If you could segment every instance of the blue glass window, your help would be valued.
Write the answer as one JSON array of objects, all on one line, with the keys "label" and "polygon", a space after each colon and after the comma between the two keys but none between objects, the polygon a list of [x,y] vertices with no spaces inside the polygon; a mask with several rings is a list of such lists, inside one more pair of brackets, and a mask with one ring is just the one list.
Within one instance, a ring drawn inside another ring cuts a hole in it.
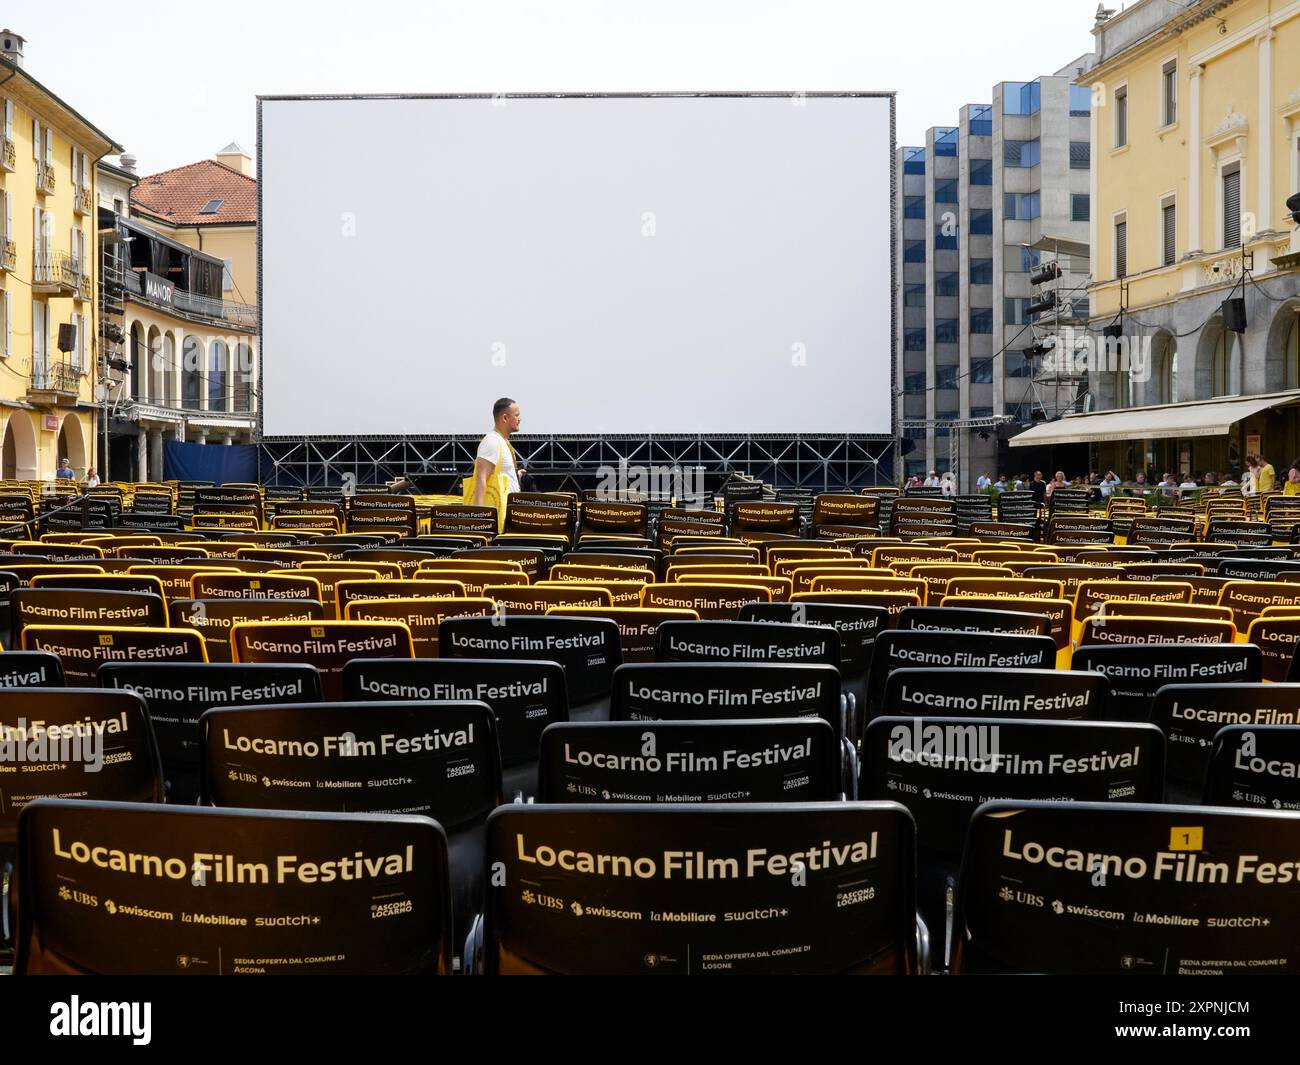
[{"label": "blue glass window", "polygon": [[913,263],[924,263],[926,260],[926,247],[924,241],[904,241],[904,262]]},{"label": "blue glass window", "polygon": [[991,334],[993,330],[993,313],[992,308],[970,308],[970,330],[972,334]]},{"label": "blue glass window", "polygon": [[926,295],[925,286],[923,285],[906,285],[904,288],[904,305],[908,307],[926,307]]},{"label": "blue glass window", "polygon": [[934,150],[936,157],[957,156],[958,138],[958,129],[954,127],[943,127],[935,130],[935,139]]},{"label": "blue glass window", "polygon": [[1015,140],[1005,140],[1004,145],[1004,162],[1006,166],[1027,168],[1039,165],[1041,145],[1038,140],[1021,141]]},{"label": "blue glass window", "polygon": [[991,158],[981,160],[973,160],[970,165],[970,185],[987,186],[992,185],[993,174]]},{"label": "blue glass window", "polygon": [[970,264],[970,284],[975,285],[991,285],[993,281],[993,259],[971,259]]},{"label": "blue glass window", "polygon": [[918,372],[909,372],[904,375],[904,392],[908,395],[920,395],[926,393],[926,375],[924,371]]},{"label": "blue glass window", "polygon": [[1004,114],[1011,115],[1033,115],[1041,109],[1041,88],[1038,81],[1026,83],[1014,82],[1004,83],[1003,92]]},{"label": "blue glass window", "polygon": [[970,368],[970,379],[973,384],[993,383],[993,359],[989,358],[971,359]]},{"label": "blue glass window", "polygon": [[1071,85],[1069,92],[1069,108],[1071,116],[1088,116],[1091,112],[1092,90],[1085,86]]},{"label": "blue glass window", "polygon": [[953,389],[957,388],[957,376],[958,368],[955,366],[936,366],[936,382],[935,387],[938,389]]},{"label": "blue glass window", "polygon": [[924,219],[926,215],[926,209],[925,198],[922,196],[905,196],[903,214],[904,218],[915,219]]},{"label": "blue glass window", "polygon": [[905,351],[914,352],[924,352],[926,349],[926,332],[924,328],[918,329],[909,329],[905,330],[904,339],[904,347]]},{"label": "blue glass window", "polygon": [[958,296],[960,288],[960,278],[957,272],[935,274],[935,295],[940,296]]},{"label": "blue glass window", "polygon": [[973,210],[970,216],[970,230],[973,235],[991,235],[993,231],[993,216],[991,210]]},{"label": "blue glass window", "polygon": [[925,175],[925,165],[926,149],[913,147],[903,149],[904,160],[903,169],[904,174],[912,174]]},{"label": "blue glass window", "polygon": [[1071,219],[1074,221],[1090,221],[1090,194],[1071,194]]},{"label": "blue glass window", "polygon": [[1040,193],[1004,193],[1004,214],[1008,220],[1031,220],[1039,217],[1041,213]]},{"label": "blue glass window", "polygon": [[1034,249],[1025,248],[1021,247],[1019,251],[1020,272],[1030,272],[1036,269],[1040,265],[1041,259],[1041,251]]},{"label": "blue glass window", "polygon": [[1025,312],[1025,307],[1029,301],[1025,298],[1004,298],[1004,317],[1006,325],[1023,325],[1028,323],[1029,319]]},{"label": "blue glass window", "polygon": [[940,319],[935,321],[935,338],[937,343],[959,343],[959,319]]},{"label": "blue glass window", "polygon": [[976,105],[971,107],[969,114],[969,131],[972,136],[992,136],[991,105]]},{"label": "blue glass window", "polygon": [[1071,169],[1078,169],[1087,170],[1090,166],[1090,141],[1071,141],[1069,148],[1069,164]]},{"label": "blue glass window", "polygon": [[946,235],[943,231],[945,227],[942,223],[936,226],[934,234],[934,247],[937,249],[958,249],[960,245],[959,237],[958,233],[954,232]]},{"label": "blue glass window", "polygon": [[955,180],[947,180],[945,181],[936,182],[935,189],[935,201],[938,203],[959,203],[958,188],[958,182]]},{"label": "blue glass window", "polygon": [[1005,376],[1011,378],[1024,378],[1032,376],[1032,371],[1028,362],[1022,352],[1007,352],[1004,357]]}]

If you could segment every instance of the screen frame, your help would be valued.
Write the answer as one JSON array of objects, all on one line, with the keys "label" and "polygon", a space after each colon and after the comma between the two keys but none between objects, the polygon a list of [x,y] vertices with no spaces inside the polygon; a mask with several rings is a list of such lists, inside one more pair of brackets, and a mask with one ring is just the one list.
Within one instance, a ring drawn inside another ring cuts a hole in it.
[{"label": "screen frame", "polygon": [[[887,164],[889,196],[889,329],[890,433],[839,434],[835,433],[743,434],[794,439],[811,438],[837,438],[868,441],[896,441],[900,439],[898,372],[898,285],[896,205],[898,198],[898,180],[895,164],[897,133],[897,93],[892,90],[699,91],[434,93],[260,94],[256,97],[257,237],[256,255],[258,314],[257,341],[257,442],[273,441],[386,440],[478,440],[477,434],[411,436],[406,434],[351,434],[343,433],[266,436],[264,429],[264,375],[265,355],[263,329],[264,238],[263,167],[263,104],[269,102],[354,101],[399,100],[620,99],[762,98],[781,99],[828,98],[882,98],[888,102],[888,153]],[[657,436],[667,439],[685,437],[702,440],[736,438],[735,431],[712,434],[599,434],[606,439],[642,440]],[[571,434],[539,434],[545,440],[585,439],[593,434],[580,432]],[[262,455],[259,449],[259,478]]]}]

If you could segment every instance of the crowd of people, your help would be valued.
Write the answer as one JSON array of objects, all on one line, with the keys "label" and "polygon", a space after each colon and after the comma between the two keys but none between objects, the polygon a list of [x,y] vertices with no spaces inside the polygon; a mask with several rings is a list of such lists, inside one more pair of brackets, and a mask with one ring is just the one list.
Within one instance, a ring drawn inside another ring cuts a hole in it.
[{"label": "crowd of people", "polygon": [[[1274,466],[1261,456],[1250,455],[1244,471],[1230,471],[1221,477],[1214,471],[1192,474],[1184,470],[1180,479],[1167,470],[1159,480],[1149,479],[1146,471],[1138,470],[1127,481],[1112,469],[1102,473],[1095,471],[1068,479],[1063,471],[1057,471],[1050,480],[1045,480],[1042,471],[1011,476],[1001,474],[994,478],[986,471],[975,482],[975,491],[983,493],[1000,493],[1010,491],[1031,491],[1039,503],[1045,503],[1058,488],[1090,488],[1101,500],[1118,491],[1124,494],[1159,494],[1175,501],[1186,493],[1210,490],[1222,493],[1235,492],[1249,496],[1280,490],[1286,495],[1300,495],[1300,457],[1291,463],[1284,480],[1279,486]],[[959,495],[955,477],[949,471],[941,474],[932,469],[926,478],[911,476],[906,487],[938,488],[946,497]]]}]

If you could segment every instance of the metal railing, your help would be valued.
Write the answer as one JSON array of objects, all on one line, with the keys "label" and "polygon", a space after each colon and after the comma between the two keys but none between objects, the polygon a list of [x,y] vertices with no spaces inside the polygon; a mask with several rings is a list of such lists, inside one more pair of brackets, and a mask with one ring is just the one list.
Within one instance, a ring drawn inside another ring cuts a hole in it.
[{"label": "metal railing", "polygon": [[75,259],[68,252],[37,249],[34,253],[32,285],[67,287],[71,289],[80,289],[85,282],[85,276],[80,261]]},{"label": "metal railing", "polygon": [[14,241],[0,237],[0,269],[11,271],[16,268],[16,245]]},{"label": "metal railing", "polygon": [[74,207],[75,212],[83,215],[91,213],[94,206],[91,189],[83,185],[77,184],[73,189]]},{"label": "metal railing", "polygon": [[52,165],[40,162],[36,163],[36,186],[38,191],[49,194],[54,194],[56,187],[55,169]]},{"label": "metal railing", "polygon": [[222,320],[234,324],[256,329],[258,320],[256,306],[198,295],[177,289],[174,294],[174,305],[180,310]]},{"label": "metal railing", "polygon": [[147,297],[142,275],[134,271],[127,271],[122,279],[125,290],[151,304],[165,308],[173,308],[182,313],[212,319],[247,329],[256,329],[258,324],[258,306],[198,295],[179,288],[173,289],[171,301],[154,300]]},{"label": "metal railing", "polygon": [[33,366],[29,391],[36,392],[55,392],[76,395],[80,390],[80,381],[85,371],[66,360],[44,363],[37,360]]},{"label": "metal railing", "polygon": [[14,140],[0,133],[0,165],[6,170],[12,172],[16,167],[16,146]]}]

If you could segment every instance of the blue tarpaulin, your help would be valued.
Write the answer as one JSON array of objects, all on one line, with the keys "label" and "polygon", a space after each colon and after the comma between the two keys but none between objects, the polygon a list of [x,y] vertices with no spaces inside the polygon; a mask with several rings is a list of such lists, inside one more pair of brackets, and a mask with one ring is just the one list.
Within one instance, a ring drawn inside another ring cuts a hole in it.
[{"label": "blue tarpaulin", "polygon": [[164,480],[208,481],[218,485],[231,482],[256,483],[258,474],[256,445],[220,445],[187,443],[175,441],[164,441]]}]

